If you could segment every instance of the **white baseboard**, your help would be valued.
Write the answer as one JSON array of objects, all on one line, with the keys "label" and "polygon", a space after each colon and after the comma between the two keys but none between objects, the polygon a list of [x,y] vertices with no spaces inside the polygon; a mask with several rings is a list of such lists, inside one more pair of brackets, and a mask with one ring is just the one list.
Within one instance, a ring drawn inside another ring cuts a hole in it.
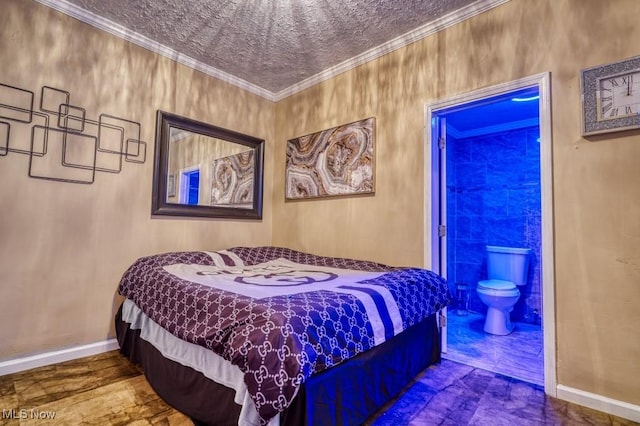
[{"label": "white baseboard", "polygon": [[0,362],[0,376],[14,373],[30,369],[49,365],[62,362],[119,349],[119,345],[116,339],[112,339],[104,341],[90,344],[51,352]]},{"label": "white baseboard", "polygon": [[637,422],[640,422],[640,406],[616,400],[596,394],[562,385],[557,385],[557,398],[610,414]]}]

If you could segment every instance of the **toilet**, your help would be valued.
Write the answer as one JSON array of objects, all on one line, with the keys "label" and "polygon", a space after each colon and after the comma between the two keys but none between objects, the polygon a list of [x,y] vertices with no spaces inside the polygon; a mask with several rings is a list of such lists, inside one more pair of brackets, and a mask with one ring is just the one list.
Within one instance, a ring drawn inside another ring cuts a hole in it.
[{"label": "toilet", "polygon": [[526,285],[531,250],[526,248],[519,248],[492,246],[486,246],[488,279],[478,282],[476,291],[481,301],[488,307],[484,326],[484,332],[497,335],[509,335],[513,329],[513,325],[510,320],[510,313],[521,295],[518,287]]}]

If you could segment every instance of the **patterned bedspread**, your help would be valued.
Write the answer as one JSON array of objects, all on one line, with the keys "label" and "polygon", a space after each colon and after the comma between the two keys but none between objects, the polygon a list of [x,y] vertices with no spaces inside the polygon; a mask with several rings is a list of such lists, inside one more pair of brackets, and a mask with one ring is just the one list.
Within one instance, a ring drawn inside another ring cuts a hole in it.
[{"label": "patterned bedspread", "polygon": [[177,337],[212,350],[240,368],[249,392],[264,423],[287,407],[295,396],[301,384],[309,377],[369,349],[440,310],[451,301],[445,281],[433,272],[417,268],[396,268],[372,262],[341,258],[323,257],[278,247],[237,247],[219,252],[179,252],[160,254],[139,259],[125,272],[119,286],[119,293],[130,299],[150,318]]}]

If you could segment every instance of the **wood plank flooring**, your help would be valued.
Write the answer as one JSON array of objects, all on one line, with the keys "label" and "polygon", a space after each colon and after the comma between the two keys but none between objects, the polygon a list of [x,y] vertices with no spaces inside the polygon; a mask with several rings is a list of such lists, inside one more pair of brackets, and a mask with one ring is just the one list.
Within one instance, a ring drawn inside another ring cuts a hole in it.
[{"label": "wood plank flooring", "polygon": [[378,413],[370,426],[429,426],[433,425],[524,426],[555,425],[571,426],[586,425],[607,426],[611,425],[622,426],[638,425],[637,423],[591,409],[546,396],[542,386],[526,382],[496,373],[445,359],[438,365],[431,366],[419,375],[409,387],[405,389],[401,396]]},{"label": "wood plank flooring", "polygon": [[[139,368],[115,351],[0,377],[0,425],[38,425],[43,424],[74,425],[192,425],[191,420],[162,401],[151,388]],[[422,373],[408,386],[400,397],[391,402],[368,421],[367,425],[407,425],[424,426],[440,424],[461,425],[578,425],[582,424],[601,425],[638,425],[633,422],[572,404],[546,397],[539,386],[444,359],[441,364],[430,367]]]},{"label": "wood plank flooring", "polygon": [[2,414],[0,425],[24,425],[39,424],[49,416],[56,416],[47,424],[74,425],[193,425],[190,419],[169,406],[155,394],[139,369],[116,351],[106,353],[0,377],[0,407]]}]

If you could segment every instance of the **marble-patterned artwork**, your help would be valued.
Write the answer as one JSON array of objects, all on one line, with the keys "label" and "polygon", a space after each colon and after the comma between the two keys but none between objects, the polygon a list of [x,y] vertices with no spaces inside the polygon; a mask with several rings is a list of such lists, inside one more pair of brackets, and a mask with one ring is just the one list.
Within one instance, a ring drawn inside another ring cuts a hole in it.
[{"label": "marble-patterned artwork", "polygon": [[289,140],[287,144],[285,188],[286,199],[294,199],[367,193],[374,193],[374,160],[375,118],[372,117],[319,132]]},{"label": "marble-patterned artwork", "polygon": [[211,205],[223,207],[251,207],[253,202],[254,182],[254,150],[249,150],[240,153],[213,160],[212,167]]}]

